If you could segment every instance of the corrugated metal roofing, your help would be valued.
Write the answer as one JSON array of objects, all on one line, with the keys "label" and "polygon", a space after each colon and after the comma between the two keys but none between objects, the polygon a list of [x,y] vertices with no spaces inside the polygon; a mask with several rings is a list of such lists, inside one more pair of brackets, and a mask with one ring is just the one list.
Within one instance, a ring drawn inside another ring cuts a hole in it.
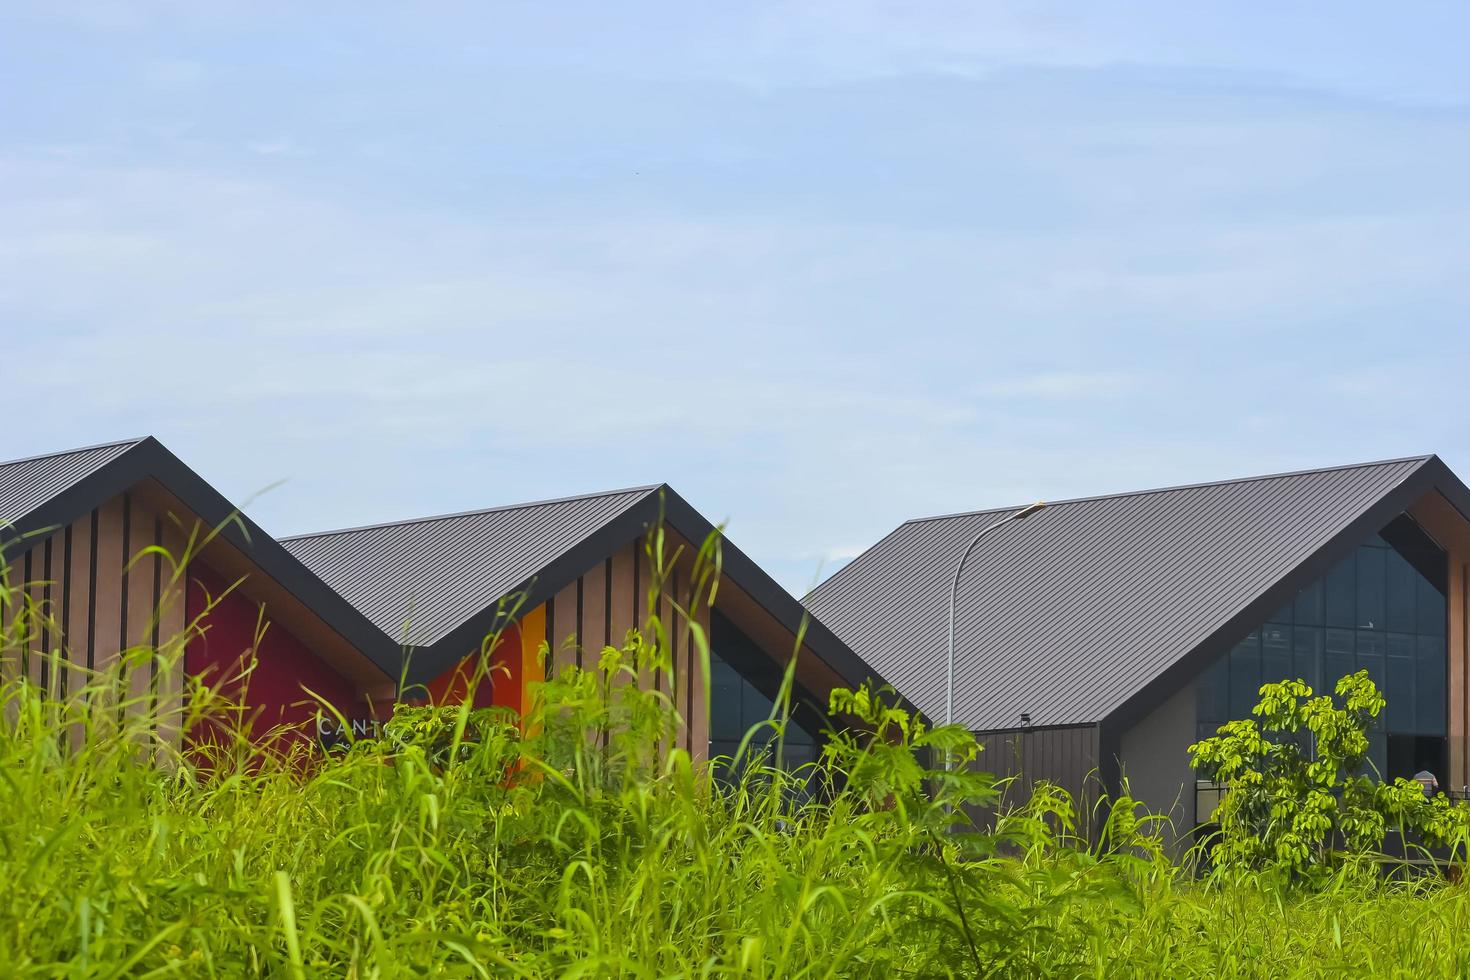
[{"label": "corrugated metal roofing", "polygon": [[[972,553],[961,580],[956,607],[955,720],[975,730],[1014,728],[1025,711],[1035,726],[1100,722],[1169,666],[1177,662],[1434,457],[1415,458],[1059,502],[989,534]],[[1015,507],[908,521],[820,585],[805,601],[813,613],[870,665],[933,719],[944,718],[949,592],[955,564],[974,534]]]},{"label": "corrugated metal roofing", "polygon": [[428,646],[512,592],[590,535],[659,489],[651,486],[282,539],[283,546],[390,637],[412,646]]},{"label": "corrugated metal roofing", "polygon": [[13,524],[37,508],[80,482],[140,443],[141,438],[122,441],[0,463],[0,524]]}]

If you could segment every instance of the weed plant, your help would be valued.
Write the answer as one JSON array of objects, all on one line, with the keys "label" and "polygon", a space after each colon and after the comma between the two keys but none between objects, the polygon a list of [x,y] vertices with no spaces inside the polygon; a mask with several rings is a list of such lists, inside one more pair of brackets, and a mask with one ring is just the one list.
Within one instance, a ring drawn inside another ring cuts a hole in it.
[{"label": "weed plant", "polygon": [[[1202,880],[1166,854],[1157,823],[1124,797],[1079,816],[1064,793],[1042,783],[1025,806],[997,814],[999,789],[967,731],[928,727],[880,690],[837,691],[830,706],[835,723],[819,762],[792,770],[782,765],[781,739],[791,702],[791,670],[770,719],[749,734],[737,757],[707,765],[674,745],[681,720],[666,694],[633,680],[669,670],[668,633],[679,628],[708,663],[708,640],[681,606],[677,625],[652,616],[586,671],[568,667],[539,688],[530,718],[463,705],[400,704],[380,736],[328,752],[288,732],[250,735],[250,719],[207,677],[188,678],[183,698],[171,703],[129,681],[133,670],[177,671],[189,633],[132,651],[64,696],[18,669],[45,617],[19,590],[0,588],[6,623],[0,653],[9,666],[0,693],[0,977],[154,977],[889,977],[1466,975],[1470,911],[1462,888],[1425,879],[1398,885],[1347,868],[1308,891],[1267,875]],[[962,763],[950,771],[930,762],[947,755]]]}]

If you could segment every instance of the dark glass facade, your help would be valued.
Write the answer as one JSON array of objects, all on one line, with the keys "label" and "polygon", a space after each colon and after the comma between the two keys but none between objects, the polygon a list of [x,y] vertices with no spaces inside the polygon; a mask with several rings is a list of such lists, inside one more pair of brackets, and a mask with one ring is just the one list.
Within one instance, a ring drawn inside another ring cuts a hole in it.
[{"label": "dark glass facade", "polygon": [[[727,619],[716,612],[711,621],[711,694],[709,740],[709,758],[733,757],[748,730],[769,719],[782,677],[779,667],[755,647],[753,643]],[[822,727],[816,709],[798,694],[794,699],[791,717],[786,727],[782,751],[782,764],[790,770],[816,760],[820,745],[818,734]],[[774,741],[773,732],[767,727],[752,738],[752,746],[759,747]]]},{"label": "dark glass facade", "polygon": [[1385,778],[1410,775],[1423,768],[1444,776],[1447,757],[1447,715],[1446,560],[1443,553],[1408,517],[1400,517],[1307,587],[1203,674],[1197,686],[1198,737],[1209,737],[1226,720],[1251,717],[1261,684],[1294,678],[1305,680],[1318,693],[1330,693],[1339,678],[1365,668],[1388,702],[1370,738],[1370,761]]},{"label": "dark glass facade", "polygon": [[[711,658],[712,685],[709,752],[711,758],[735,755],[746,732],[771,717],[773,700],[712,651]],[[818,741],[797,719],[804,713],[799,704],[786,728],[782,753],[783,765],[790,769],[816,760]],[[772,741],[773,734],[768,727],[752,739],[752,746],[763,746]]]}]

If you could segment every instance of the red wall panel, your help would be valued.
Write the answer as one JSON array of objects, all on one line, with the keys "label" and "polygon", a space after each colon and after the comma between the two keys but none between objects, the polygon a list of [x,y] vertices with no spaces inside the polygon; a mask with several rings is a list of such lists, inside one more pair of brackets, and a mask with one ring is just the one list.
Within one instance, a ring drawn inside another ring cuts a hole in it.
[{"label": "red wall panel", "polygon": [[[307,689],[327,701],[355,726],[356,736],[370,735],[371,708],[350,684],[287,629],[262,614],[260,605],[237,590],[224,594],[231,583],[208,566],[196,563],[190,570],[186,606],[187,621],[202,625],[186,646],[185,664],[188,675],[201,677],[233,703],[243,705],[251,719],[251,736],[257,738],[284,725],[294,730],[289,737],[336,741],[342,732],[336,721],[320,713],[320,706]],[[523,712],[528,704],[527,683],[541,679],[534,651],[528,655],[519,623],[506,629],[490,653],[488,674],[473,685],[475,707],[504,706]],[[438,705],[458,704],[469,694],[480,655],[475,652],[429,684],[427,702]],[[545,625],[528,633],[538,647]],[[255,668],[246,672],[254,652]]]},{"label": "red wall panel", "polygon": [[[205,628],[188,642],[185,657],[188,674],[202,677],[212,686],[246,707],[252,718],[252,735],[259,737],[278,725],[297,726],[300,737],[315,738],[319,706],[307,688],[333,705],[351,722],[368,717],[368,708],[350,684],[283,627],[262,616],[260,606],[236,589],[220,599],[200,623]],[[190,623],[205,613],[210,597],[221,597],[230,583],[205,565],[190,567],[186,612]],[[244,675],[253,648],[257,661],[254,671]],[[262,624],[265,628],[257,647],[257,632]]]}]

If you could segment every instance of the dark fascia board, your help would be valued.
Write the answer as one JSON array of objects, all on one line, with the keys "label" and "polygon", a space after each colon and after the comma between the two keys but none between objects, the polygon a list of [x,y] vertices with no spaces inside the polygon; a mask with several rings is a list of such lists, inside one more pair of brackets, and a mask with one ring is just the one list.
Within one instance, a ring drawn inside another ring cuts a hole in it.
[{"label": "dark fascia board", "polygon": [[1470,522],[1470,488],[1435,454],[1426,461],[1424,468],[1434,475],[1432,488],[1441,493],[1466,520]]},{"label": "dark fascia board", "polygon": [[405,686],[427,685],[476,649],[488,638],[507,628],[528,612],[549,600],[593,566],[616,552],[657,521],[659,488],[653,488],[641,499],[559,556],[536,574],[523,582],[495,604],[479,612],[430,645],[411,649],[404,673]]},{"label": "dark fascia board", "polygon": [[[649,490],[645,497],[580,542],[510,594],[525,597],[512,608],[501,604],[485,609],[430,646],[414,650],[404,678],[408,685],[425,685],[461,660],[486,639],[554,596],[588,570],[661,522],[698,547],[717,528],[666,483]],[[805,644],[847,684],[854,688],[869,679],[882,684],[882,678],[741,550],[722,535],[720,543],[722,572],[793,635],[801,633]],[[917,707],[897,695],[899,705],[918,715]]]},{"label": "dark fascia board", "polygon": [[220,536],[235,546],[263,572],[312,610],[322,621],[368,658],[387,678],[397,680],[402,649],[157,440],[150,436],[21,518],[0,536],[0,550],[42,534],[66,525],[147,479],[154,479],[211,527],[220,528]]},{"label": "dark fascia board", "polygon": [[[851,688],[855,689],[864,682],[885,683],[880,675],[747,555],[722,535],[721,540],[722,571],[793,635],[801,635],[805,644]],[[670,488],[664,487],[665,512],[668,524],[696,546],[717,528]],[[916,706],[895,692],[899,706],[922,718]]]},{"label": "dark fascia board", "polygon": [[1470,491],[1437,456],[1429,456],[1402,480],[1298,566],[1265,591],[1181,659],[1155,677],[1100,721],[1102,744],[1115,754],[1120,747],[1122,734],[1194,679],[1301,589],[1322,576],[1372,534],[1432,490],[1440,490],[1461,513],[1470,518]]},{"label": "dark fascia board", "polygon": [[1084,729],[1091,729],[1099,727],[1096,722],[1076,722],[1070,723],[1041,724],[1025,726],[1012,726],[1001,728],[975,730],[974,734],[978,736],[990,736],[1014,734],[1018,733]]}]

